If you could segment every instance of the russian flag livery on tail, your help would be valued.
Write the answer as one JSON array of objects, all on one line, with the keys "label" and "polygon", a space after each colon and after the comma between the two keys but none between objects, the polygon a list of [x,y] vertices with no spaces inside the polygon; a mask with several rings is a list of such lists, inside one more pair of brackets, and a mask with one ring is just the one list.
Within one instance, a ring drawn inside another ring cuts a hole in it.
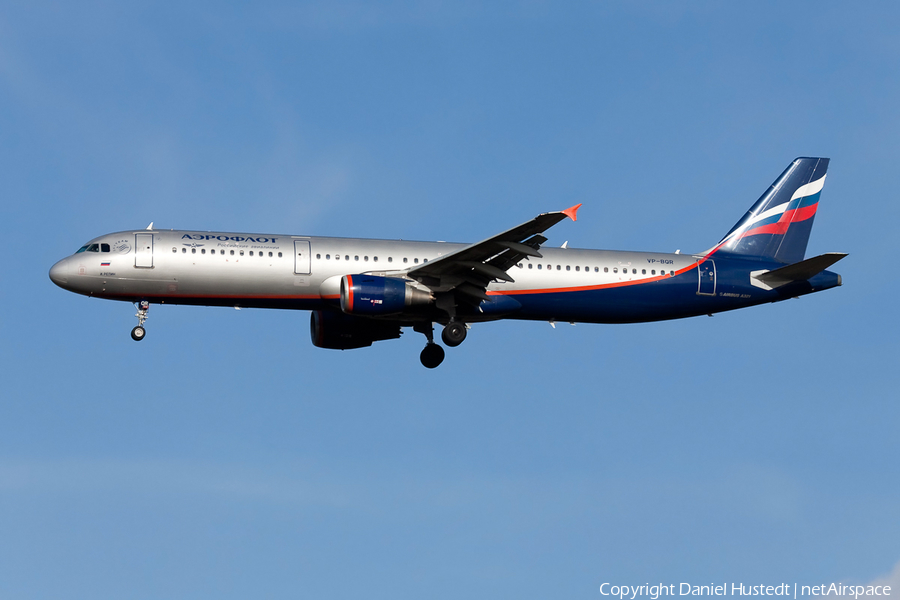
[{"label": "russian flag livery on tail", "polygon": [[822,190],[824,186],[829,158],[796,158],[723,239],[713,251],[726,252],[738,255],[771,259],[788,264],[803,260]]},{"label": "russian flag livery on tail", "polygon": [[826,270],[847,254],[829,253],[805,259],[807,245],[826,176],[828,158],[796,158],[713,249],[695,254],[595,250],[545,246],[545,232],[563,220],[575,221],[579,204],[563,211],[544,213],[512,228],[472,244],[176,230],[137,229],[99,236],[50,268],[50,279],[60,287],[86,296],[134,302],[139,323],[131,332],[136,342],[145,339],[144,325],[151,303],[309,310],[312,344],[325,349],[353,349],[400,337],[406,327],[424,335],[427,342],[419,357],[423,365],[432,369],[444,361],[445,351],[434,339],[434,323],[442,325],[441,341],[450,348],[463,343],[471,324],[503,319],[605,323],[649,322],[717,313],[802,296],[841,285],[841,276]]}]

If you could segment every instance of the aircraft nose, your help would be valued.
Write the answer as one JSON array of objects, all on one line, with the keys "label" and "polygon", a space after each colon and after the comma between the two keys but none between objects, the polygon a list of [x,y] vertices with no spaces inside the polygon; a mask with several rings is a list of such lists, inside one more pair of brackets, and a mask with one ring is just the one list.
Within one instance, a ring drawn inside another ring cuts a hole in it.
[{"label": "aircraft nose", "polygon": [[59,261],[50,268],[49,275],[50,279],[58,286],[63,287],[68,283],[68,263],[67,258]]}]

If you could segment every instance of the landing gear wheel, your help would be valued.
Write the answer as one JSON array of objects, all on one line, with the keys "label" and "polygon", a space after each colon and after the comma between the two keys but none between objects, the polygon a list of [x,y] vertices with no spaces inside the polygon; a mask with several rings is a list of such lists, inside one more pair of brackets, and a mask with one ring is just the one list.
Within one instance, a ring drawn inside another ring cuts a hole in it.
[{"label": "landing gear wheel", "polygon": [[465,339],[467,335],[467,329],[464,323],[452,321],[444,327],[442,334],[442,341],[449,347],[455,347],[461,344]]},{"label": "landing gear wheel", "polygon": [[145,338],[146,332],[143,326],[148,317],[149,302],[145,300],[143,300],[134,303],[137,309],[136,317],[138,318],[138,324],[131,332],[132,340],[139,341]]},{"label": "landing gear wheel", "polygon": [[420,355],[421,362],[426,368],[433,369],[440,365],[444,359],[445,353],[442,347],[433,343],[428,343]]}]

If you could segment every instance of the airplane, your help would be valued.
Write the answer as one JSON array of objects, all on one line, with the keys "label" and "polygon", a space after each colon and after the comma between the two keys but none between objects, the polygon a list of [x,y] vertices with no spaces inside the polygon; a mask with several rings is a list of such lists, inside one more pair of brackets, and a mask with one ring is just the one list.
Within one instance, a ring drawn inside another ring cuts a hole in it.
[{"label": "airplane", "polygon": [[806,249],[830,159],[803,157],[794,160],[715,247],[697,254],[616,251],[545,247],[547,229],[568,218],[575,222],[580,204],[562,211],[545,213],[505,231],[473,244],[177,230],[131,230],[98,236],[52,266],[49,279],[64,289],[87,296],[135,303],[138,321],[130,336],[143,341],[150,304],[164,304],[311,310],[310,333],[315,347],[344,350],[371,346],[374,342],[399,338],[406,327],[425,335],[427,342],[419,357],[424,367],[435,368],[444,360],[445,352],[434,340],[434,323],[442,325],[441,341],[450,348],[465,341],[470,324],[505,319],[579,323],[638,323],[707,315],[801,296],[842,285],[841,275],[826,270],[847,254],[830,252],[805,260]]}]

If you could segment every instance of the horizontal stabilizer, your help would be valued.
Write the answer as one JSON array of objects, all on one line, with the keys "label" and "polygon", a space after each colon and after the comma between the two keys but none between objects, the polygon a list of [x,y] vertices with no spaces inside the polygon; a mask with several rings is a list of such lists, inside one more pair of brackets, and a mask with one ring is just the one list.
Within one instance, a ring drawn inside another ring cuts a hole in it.
[{"label": "horizontal stabilizer", "polygon": [[790,283],[808,280],[848,255],[844,253],[826,253],[821,255],[770,271],[759,271],[751,272],[751,282],[758,287],[762,287],[766,289],[774,289]]}]

